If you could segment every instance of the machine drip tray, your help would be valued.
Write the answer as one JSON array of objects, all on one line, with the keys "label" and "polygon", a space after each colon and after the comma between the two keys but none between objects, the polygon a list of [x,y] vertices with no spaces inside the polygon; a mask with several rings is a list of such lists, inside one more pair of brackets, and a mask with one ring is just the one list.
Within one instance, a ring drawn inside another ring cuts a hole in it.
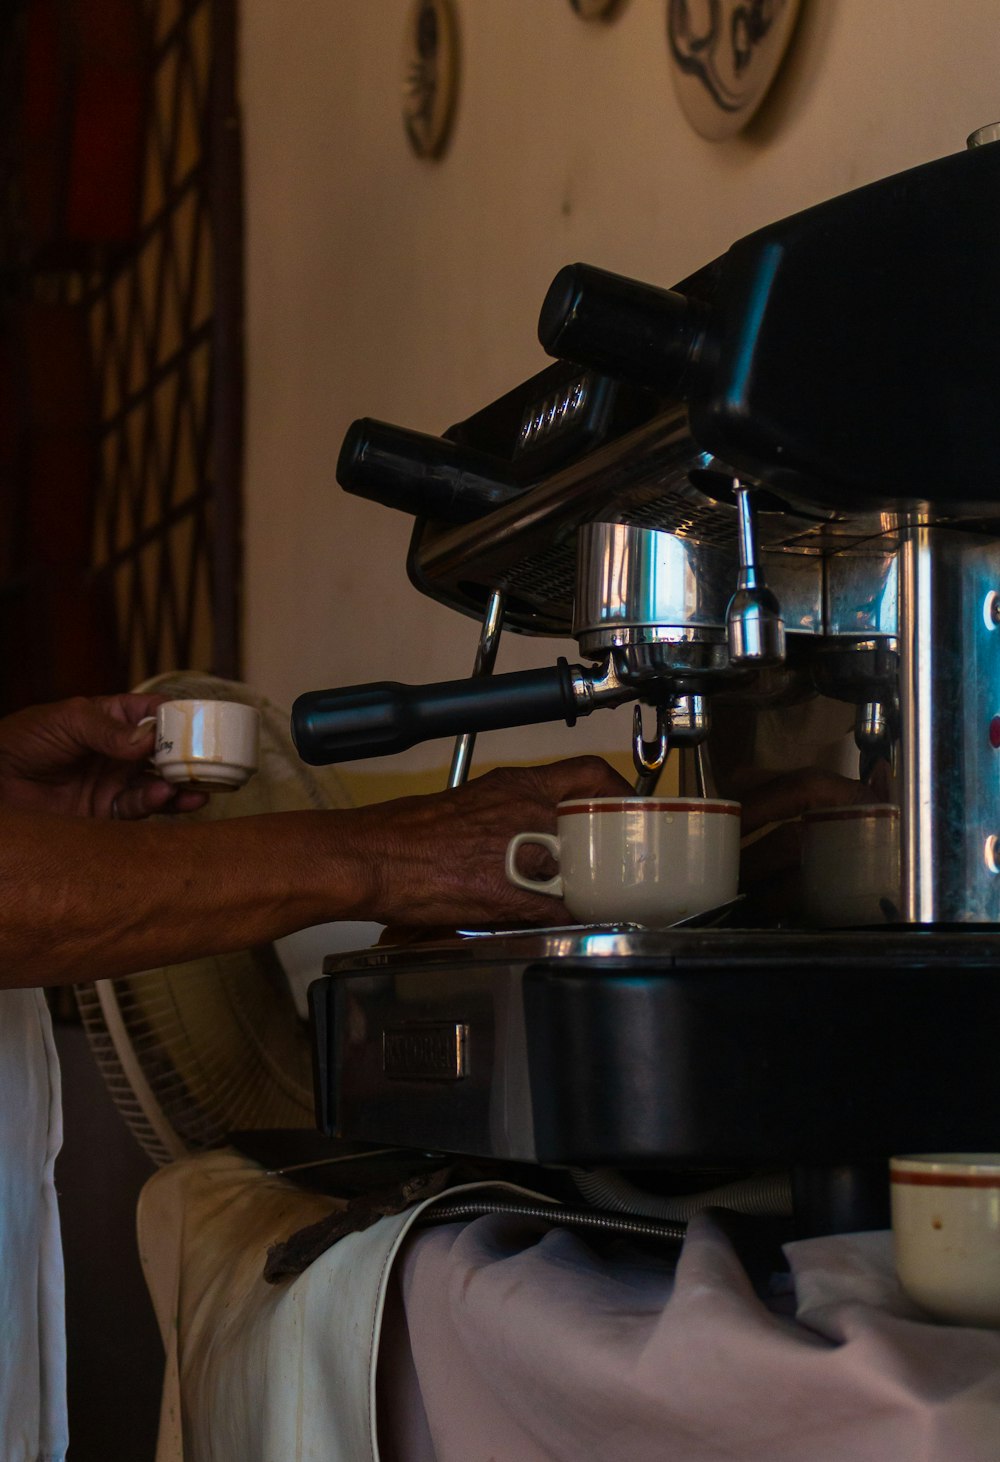
[{"label": "machine drip tray", "polygon": [[653,932],[630,929],[573,929],[456,940],[424,947],[384,948],[330,959],[311,990],[320,1126],[344,1140],[553,1165],[652,1167],[683,1171],[881,1164],[893,1152],[995,1149],[1000,1141],[1000,1085],[996,1080],[996,1034],[1000,1027],[1000,931],[963,926],[949,930],[903,929],[823,934],[731,929]]}]

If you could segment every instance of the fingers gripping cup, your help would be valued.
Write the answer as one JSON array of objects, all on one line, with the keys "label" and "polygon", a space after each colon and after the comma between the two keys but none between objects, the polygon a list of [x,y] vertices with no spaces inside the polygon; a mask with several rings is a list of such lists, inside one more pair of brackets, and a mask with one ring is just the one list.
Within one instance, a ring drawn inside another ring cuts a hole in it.
[{"label": "fingers gripping cup", "polygon": [[[736,802],[638,797],[625,799],[573,799],[557,806],[557,834],[522,832],[508,844],[506,870],[509,882],[526,890],[563,899],[574,918],[583,923],[633,923],[659,929],[734,899],[738,889],[740,838],[740,807]],[[532,879],[518,869],[519,850],[531,843],[549,850],[560,870],[549,880]]]},{"label": "fingers gripping cup", "polygon": [[259,758],[259,714],[256,708],[236,702],[204,700],[177,700],[165,702],[158,708],[155,717],[148,717],[142,724],[155,722],[156,734],[152,763],[159,776],[176,786],[211,792],[237,790],[255,773]]}]

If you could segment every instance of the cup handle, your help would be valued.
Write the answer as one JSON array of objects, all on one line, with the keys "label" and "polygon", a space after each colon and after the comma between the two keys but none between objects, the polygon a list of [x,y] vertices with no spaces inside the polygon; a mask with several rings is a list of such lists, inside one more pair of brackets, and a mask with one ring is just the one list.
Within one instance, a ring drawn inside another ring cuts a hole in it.
[{"label": "cup handle", "polygon": [[[150,715],[143,718],[137,723],[136,730],[141,730],[151,725],[155,727],[157,723],[157,719],[156,715]],[[155,758],[156,746],[157,737],[154,737],[154,747],[148,758],[148,762],[153,763]]]},{"label": "cup handle", "polygon": [[558,838],[554,835],[544,833],[524,832],[514,836],[508,845],[506,857],[506,876],[513,885],[529,891],[558,898],[563,898],[563,880],[561,874],[556,874],[553,878],[546,880],[534,880],[520,873],[516,865],[518,853],[521,847],[527,844],[535,844],[546,848],[558,861],[560,850]]}]

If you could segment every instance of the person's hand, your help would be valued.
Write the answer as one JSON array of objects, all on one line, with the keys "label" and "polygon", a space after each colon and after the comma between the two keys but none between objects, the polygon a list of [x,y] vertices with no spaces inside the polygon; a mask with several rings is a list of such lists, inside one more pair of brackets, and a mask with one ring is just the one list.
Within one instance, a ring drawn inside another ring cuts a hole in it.
[{"label": "person's hand", "polygon": [[[505,855],[510,838],[522,831],[555,832],[557,803],[576,797],[634,795],[628,783],[601,758],[582,757],[538,767],[496,769],[455,790],[385,803],[352,811],[367,866],[368,917],[393,927],[393,937],[403,938],[399,926],[420,926],[423,930],[558,924],[572,921],[561,901],[513,887],[505,876]],[[522,867],[536,876],[545,872],[545,851],[525,847]]]},{"label": "person's hand", "polygon": [[887,792],[881,781],[868,784],[814,768],[767,776],[735,793],[742,805],[742,831],[745,838],[765,828],[773,828],[744,847],[741,859],[741,890],[747,895],[748,912],[766,921],[796,914],[801,896],[799,872],[802,840],[801,814],[814,810],[887,801]]},{"label": "person's hand", "polygon": [[179,791],[155,775],[148,764],[155,735],[154,725],[139,728],[139,720],[154,714],[164,696],[126,694],[90,698],[78,697],[16,712],[0,721],[0,804],[19,810],[134,820],[156,813],[194,811],[207,801],[204,793]]}]

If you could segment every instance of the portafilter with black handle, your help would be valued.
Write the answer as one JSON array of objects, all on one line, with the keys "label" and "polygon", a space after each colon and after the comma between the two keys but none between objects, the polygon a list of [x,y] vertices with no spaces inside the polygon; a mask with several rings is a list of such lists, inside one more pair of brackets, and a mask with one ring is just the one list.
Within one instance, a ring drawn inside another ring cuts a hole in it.
[{"label": "portafilter with black handle", "polygon": [[561,657],[552,668],[418,685],[384,682],[304,693],[294,702],[291,734],[301,757],[310,764],[325,764],[399,753],[425,740],[558,720],[570,725],[597,708],[637,700],[657,708],[658,742],[643,742],[638,716],[635,747],[637,772],[654,776],[671,743],[696,744],[708,734],[708,713],[703,694],[733,673],[726,633],[726,615],[734,579],[734,554],[704,550],[669,533],[620,524],[588,523],[577,534],[576,639],[596,664],[573,666]]}]

